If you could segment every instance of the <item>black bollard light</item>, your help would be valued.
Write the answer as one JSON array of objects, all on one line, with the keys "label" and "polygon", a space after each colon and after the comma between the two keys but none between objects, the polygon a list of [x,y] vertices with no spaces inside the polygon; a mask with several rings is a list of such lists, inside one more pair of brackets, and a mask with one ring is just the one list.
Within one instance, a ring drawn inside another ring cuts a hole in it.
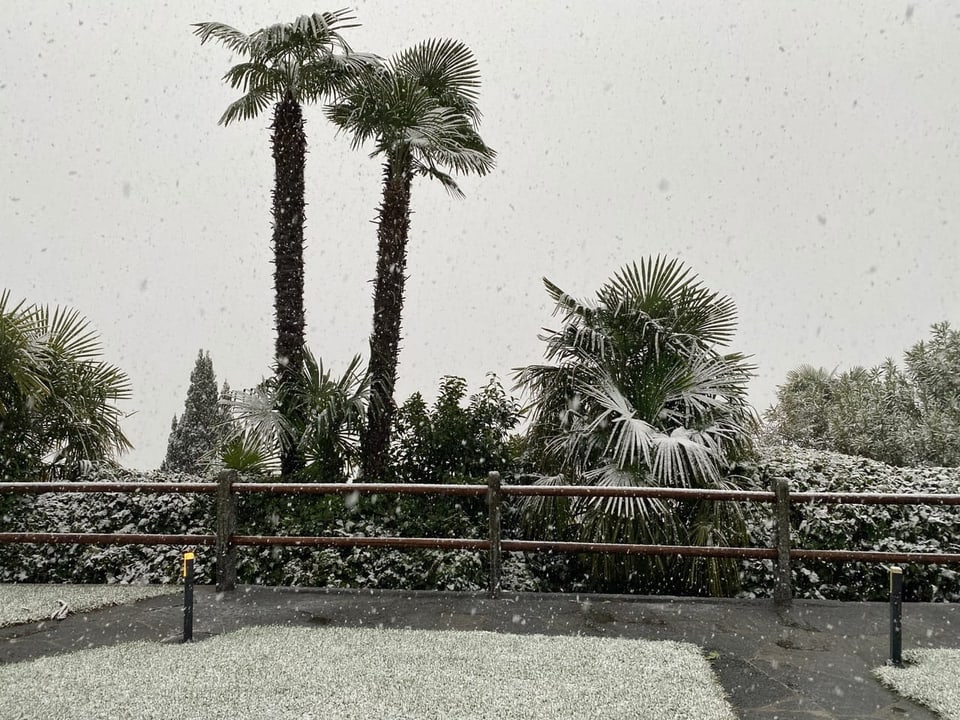
[{"label": "black bollard light", "polygon": [[898,667],[903,667],[902,660],[902,614],[903,580],[902,568],[893,566],[889,568],[890,588],[890,655],[889,664]]},{"label": "black bollard light", "polygon": [[182,574],[185,583],[184,600],[184,617],[183,640],[184,643],[192,641],[193,635],[193,590],[195,553],[191,551],[186,551],[183,556]]}]

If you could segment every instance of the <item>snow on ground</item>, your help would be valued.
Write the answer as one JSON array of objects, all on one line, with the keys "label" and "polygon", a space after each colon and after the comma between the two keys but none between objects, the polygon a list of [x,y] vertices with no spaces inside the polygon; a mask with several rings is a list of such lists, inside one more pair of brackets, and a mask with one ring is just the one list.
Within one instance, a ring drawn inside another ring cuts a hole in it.
[{"label": "snow on ground", "polygon": [[956,682],[960,674],[960,649],[925,649],[904,652],[904,668],[887,666],[876,669],[874,673],[884,683],[900,694],[910,698],[936,711],[945,720],[960,720],[960,683]]},{"label": "snow on ground", "polygon": [[182,592],[182,588],[172,585],[80,585],[58,584],[0,584],[0,627],[23,623],[50,619],[57,612],[63,612],[61,603],[65,603],[67,613],[82,612],[113,605],[128,603],[154,596]]},{"label": "snow on ground", "polygon": [[295,718],[299,720],[466,718],[554,719],[559,718],[643,718],[651,720],[735,720],[735,716],[701,651],[691,644],[587,637],[562,637],[471,632],[373,629],[256,627],[189,644],[131,643],[0,666],[0,685],[5,712],[23,720],[55,718],[230,718],[234,719]]}]

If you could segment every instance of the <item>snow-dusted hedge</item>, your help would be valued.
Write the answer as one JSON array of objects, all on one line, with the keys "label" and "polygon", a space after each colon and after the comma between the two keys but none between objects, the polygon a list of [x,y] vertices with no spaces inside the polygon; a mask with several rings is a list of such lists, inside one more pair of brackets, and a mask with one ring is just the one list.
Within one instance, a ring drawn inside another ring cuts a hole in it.
[{"label": "snow-dusted hedge", "polygon": [[[153,534],[208,534],[214,532],[213,497],[192,494],[104,493],[86,494],[52,493],[39,495],[19,495],[3,501],[0,528],[10,532],[140,533]],[[0,545],[0,582],[55,583],[167,583],[176,581],[180,571],[181,548],[166,546],[117,546],[46,544]],[[109,468],[98,468],[84,480],[96,482],[174,482],[197,481],[196,477],[181,474],[145,473]],[[213,566],[203,563],[197,565],[198,582],[209,582]]]},{"label": "snow-dusted hedge", "polygon": [[[933,552],[960,553],[960,507],[800,504],[793,506],[792,546],[807,549],[842,549],[897,552]],[[790,447],[763,448],[756,471],[758,482],[768,486],[773,477],[787,477],[791,491],[833,491],[887,493],[939,493],[960,494],[960,468],[900,468],[863,458],[831,452]],[[796,561],[793,565],[793,584],[795,597],[846,600],[885,600],[889,594],[887,568],[879,564]],[[960,567],[940,565],[904,565],[905,598],[920,601],[960,601]],[[749,561],[744,563],[743,590],[746,595],[770,596],[773,586],[772,561]],[[753,545],[770,547],[772,543],[772,515],[770,506],[755,504],[746,506]]]},{"label": "snow-dusted hedge", "polygon": [[[248,584],[457,590],[474,591],[485,589],[488,573],[485,556],[479,552],[353,548],[242,547],[238,549],[238,581]],[[408,498],[351,502],[339,496],[260,496],[240,495],[239,504],[240,534],[480,537],[486,526],[483,499],[475,499],[477,507],[464,507],[458,498]],[[119,493],[89,494],[52,493],[39,495],[0,496],[0,530],[11,532],[144,533],[155,534],[213,534],[216,528],[212,495]],[[178,581],[182,548],[167,546],[125,546],[17,544],[0,546],[0,583],[168,583]],[[100,468],[85,480],[109,482],[195,482],[204,479],[179,473],[141,472]],[[538,589],[519,554],[506,554],[503,566],[505,588],[516,590]],[[214,549],[199,548],[195,567],[197,583],[212,583],[215,576]]]}]

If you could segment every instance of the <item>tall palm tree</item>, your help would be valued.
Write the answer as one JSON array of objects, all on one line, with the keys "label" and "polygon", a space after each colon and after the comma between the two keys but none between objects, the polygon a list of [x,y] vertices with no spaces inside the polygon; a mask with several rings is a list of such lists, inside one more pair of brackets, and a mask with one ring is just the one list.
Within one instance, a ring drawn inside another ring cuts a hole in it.
[{"label": "tall palm tree", "polygon": [[374,295],[374,312],[369,367],[373,397],[368,409],[368,424],[362,439],[362,476],[370,480],[382,477],[388,461],[391,422],[395,409],[394,392],[401,329],[410,211],[411,181],[415,174],[436,179],[454,196],[463,196],[451,173],[484,175],[494,167],[495,152],[484,143],[477,131],[480,115],[477,102],[480,77],[473,53],[459,40],[429,40],[401,52],[381,67],[368,70],[348,85],[342,96],[326,110],[329,118],[352,135],[354,149],[370,140],[375,143],[371,156],[384,159],[382,200],[378,217],[378,256]]},{"label": "tall palm tree", "polygon": [[[730,482],[725,473],[750,448],[756,425],[755,416],[745,397],[752,368],[741,354],[721,354],[715,347],[731,340],[735,326],[735,307],[730,299],[709,291],[677,261],[656,258],[623,268],[598,291],[595,300],[574,298],[545,278],[546,287],[562,320],[562,329],[545,331],[546,357],[552,364],[530,366],[517,371],[518,386],[530,393],[532,410],[531,443],[561,473],[540,482],[639,486],[724,487]],[[701,502],[686,508],[658,500],[586,498],[572,506],[547,499],[527,502],[530,517],[552,525],[565,516],[570,527],[584,539],[654,543],[726,544],[744,526],[733,504]],[[688,567],[689,590],[704,582],[716,593],[737,580],[734,564],[708,560]],[[607,557],[601,570],[608,575],[620,574]],[[654,562],[662,573],[668,569],[663,562]]]},{"label": "tall palm tree", "polygon": [[[193,25],[203,44],[213,38],[248,60],[230,68],[223,79],[244,94],[229,105],[220,119],[220,124],[227,125],[236,120],[255,118],[273,104],[272,152],[275,163],[275,181],[273,193],[273,230],[277,374],[280,381],[295,378],[303,362],[304,330],[303,283],[304,171],[306,147],[302,104],[327,98],[357,72],[375,62],[374,56],[353,53],[340,32],[357,26],[348,9],[302,16],[291,23],[276,24],[247,34],[221,23],[209,22]],[[283,474],[289,474],[304,466],[294,447],[283,455]]]}]

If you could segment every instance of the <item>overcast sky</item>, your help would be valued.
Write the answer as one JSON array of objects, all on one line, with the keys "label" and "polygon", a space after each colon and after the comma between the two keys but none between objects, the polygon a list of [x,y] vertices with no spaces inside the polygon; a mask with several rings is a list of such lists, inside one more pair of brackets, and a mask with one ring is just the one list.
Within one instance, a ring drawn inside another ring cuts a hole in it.
[{"label": "overcast sky", "polygon": [[[753,355],[758,370],[750,396],[760,411],[768,406],[788,370],[802,363],[842,368],[896,358],[938,321],[960,322],[960,6],[955,2],[714,2],[354,2],[362,26],[347,35],[354,48],[386,56],[426,38],[455,37],[473,48],[483,77],[481,134],[500,154],[493,174],[461,181],[467,199],[453,200],[437,184],[415,180],[397,400],[419,390],[432,397],[442,374],[462,375],[476,388],[489,370],[509,379],[511,369],[542,359],[538,330],[552,323],[543,275],[577,296],[590,294],[623,265],[656,253],[680,257],[714,290],[730,295],[739,307],[739,331],[730,348]],[[0,5],[0,286],[31,302],[70,305],[86,316],[102,336],[105,357],[129,373],[135,391],[125,428],[136,449],[122,460],[130,467],[155,468],[163,460],[171,416],[182,411],[190,372],[200,347],[210,351],[218,378],[236,389],[251,386],[269,372],[273,348],[269,115],[223,128],[216,121],[236,95],[220,79],[237,58],[217,45],[200,46],[189,24],[214,19],[246,31],[331,7],[301,2],[37,2]],[[336,135],[317,107],[308,107],[306,263],[307,344],[339,373],[355,353],[369,354],[380,165]]]}]

